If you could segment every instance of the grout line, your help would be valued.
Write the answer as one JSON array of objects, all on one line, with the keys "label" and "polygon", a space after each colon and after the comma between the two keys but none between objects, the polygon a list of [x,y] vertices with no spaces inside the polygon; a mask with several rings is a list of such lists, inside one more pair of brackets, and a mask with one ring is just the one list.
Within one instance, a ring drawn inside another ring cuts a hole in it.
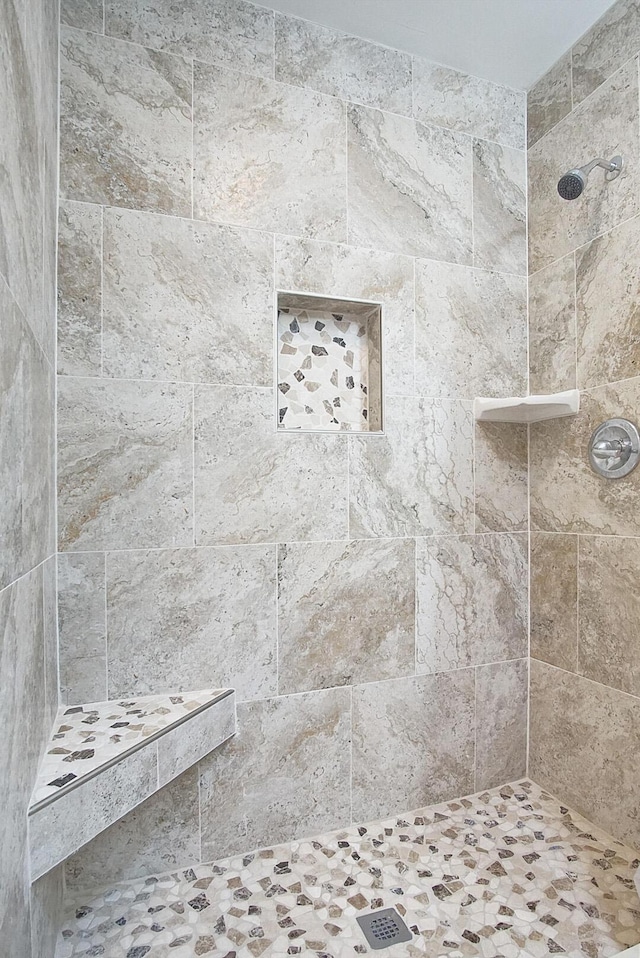
[{"label": "grout line", "polygon": [[577,250],[574,250],[573,255],[573,320],[574,342],[575,370],[575,388],[579,390],[578,363],[578,328],[577,305]]},{"label": "grout line", "polygon": [[195,471],[195,385],[192,385],[192,407],[191,411],[192,417],[192,460],[191,464],[192,480],[192,536],[193,548],[197,547],[196,534],[196,494]]},{"label": "grout line", "polygon": [[105,551],[103,559],[103,580],[104,602],[104,638],[105,660],[104,689],[105,687],[105,701],[109,701],[109,655],[108,632],[108,607],[107,584],[107,569],[108,553]]},{"label": "grout line", "polygon": [[477,690],[478,680],[478,668],[477,666],[473,668],[474,676],[474,792],[477,791],[478,765],[477,734],[478,728]]},{"label": "grout line", "polygon": [[531,660],[537,662],[547,667],[604,689],[617,695],[621,695],[631,699],[636,702],[640,701],[640,696],[626,691],[615,686],[607,685],[581,673],[575,672],[548,662],[546,660],[535,657]]},{"label": "grout line", "polygon": [[576,541],[576,660],[576,674],[579,674],[580,658],[580,545],[581,537],[577,534]]},{"label": "grout line", "polygon": [[194,199],[195,181],[195,88],[195,61],[193,58],[191,61],[191,168],[190,172],[191,188],[191,219],[195,220],[195,203]]},{"label": "grout line", "polygon": [[105,378],[104,367],[104,275],[105,271],[104,264],[104,235],[105,231],[104,226],[104,207],[100,205],[100,378]]},{"label": "grout line", "polygon": [[274,544],[275,556],[275,635],[276,673],[276,696],[280,697],[280,625],[279,602],[279,579],[280,557],[280,544]]}]

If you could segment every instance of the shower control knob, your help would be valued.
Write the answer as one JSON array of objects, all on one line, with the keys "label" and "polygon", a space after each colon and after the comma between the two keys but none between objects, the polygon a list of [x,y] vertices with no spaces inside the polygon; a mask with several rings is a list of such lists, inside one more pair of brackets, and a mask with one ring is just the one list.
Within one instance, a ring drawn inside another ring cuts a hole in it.
[{"label": "shower control knob", "polygon": [[630,473],[635,467],[640,459],[640,436],[636,426],[627,420],[621,419],[612,419],[603,423],[594,431],[589,444],[589,458],[591,466],[598,474],[606,478],[620,478]]}]

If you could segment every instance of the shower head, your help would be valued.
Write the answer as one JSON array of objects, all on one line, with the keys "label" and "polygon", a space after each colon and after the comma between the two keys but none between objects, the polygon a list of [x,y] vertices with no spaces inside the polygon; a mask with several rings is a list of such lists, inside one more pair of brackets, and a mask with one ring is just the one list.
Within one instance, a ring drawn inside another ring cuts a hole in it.
[{"label": "shower head", "polygon": [[605,169],[605,180],[609,181],[615,179],[620,174],[623,164],[622,156],[613,156],[610,162],[599,157],[580,168],[575,168],[569,171],[560,178],[557,185],[559,195],[565,200],[573,200],[578,198],[585,188],[589,174],[596,166]]}]

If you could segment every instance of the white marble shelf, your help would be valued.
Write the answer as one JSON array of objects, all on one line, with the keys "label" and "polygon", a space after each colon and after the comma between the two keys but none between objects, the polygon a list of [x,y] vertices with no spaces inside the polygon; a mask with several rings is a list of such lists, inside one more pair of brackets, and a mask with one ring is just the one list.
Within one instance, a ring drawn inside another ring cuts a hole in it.
[{"label": "white marble shelf", "polygon": [[138,697],[59,709],[51,738],[40,766],[29,810],[29,837],[32,881],[44,874],[233,735],[236,729],[235,693],[232,688]]},{"label": "white marble shelf", "polygon": [[474,418],[479,421],[524,423],[530,423],[576,415],[579,410],[579,391],[575,389],[554,394],[501,398],[477,397],[474,401]]}]

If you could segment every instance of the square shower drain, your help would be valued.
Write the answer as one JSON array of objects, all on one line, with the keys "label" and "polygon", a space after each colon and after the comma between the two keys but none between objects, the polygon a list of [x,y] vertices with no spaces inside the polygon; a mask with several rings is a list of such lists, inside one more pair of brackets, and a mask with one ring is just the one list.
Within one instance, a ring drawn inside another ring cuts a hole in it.
[{"label": "square shower drain", "polygon": [[394,908],[388,908],[362,916],[358,916],[357,920],[371,948],[375,950],[382,949],[398,943],[411,940],[413,936],[406,924]]}]

